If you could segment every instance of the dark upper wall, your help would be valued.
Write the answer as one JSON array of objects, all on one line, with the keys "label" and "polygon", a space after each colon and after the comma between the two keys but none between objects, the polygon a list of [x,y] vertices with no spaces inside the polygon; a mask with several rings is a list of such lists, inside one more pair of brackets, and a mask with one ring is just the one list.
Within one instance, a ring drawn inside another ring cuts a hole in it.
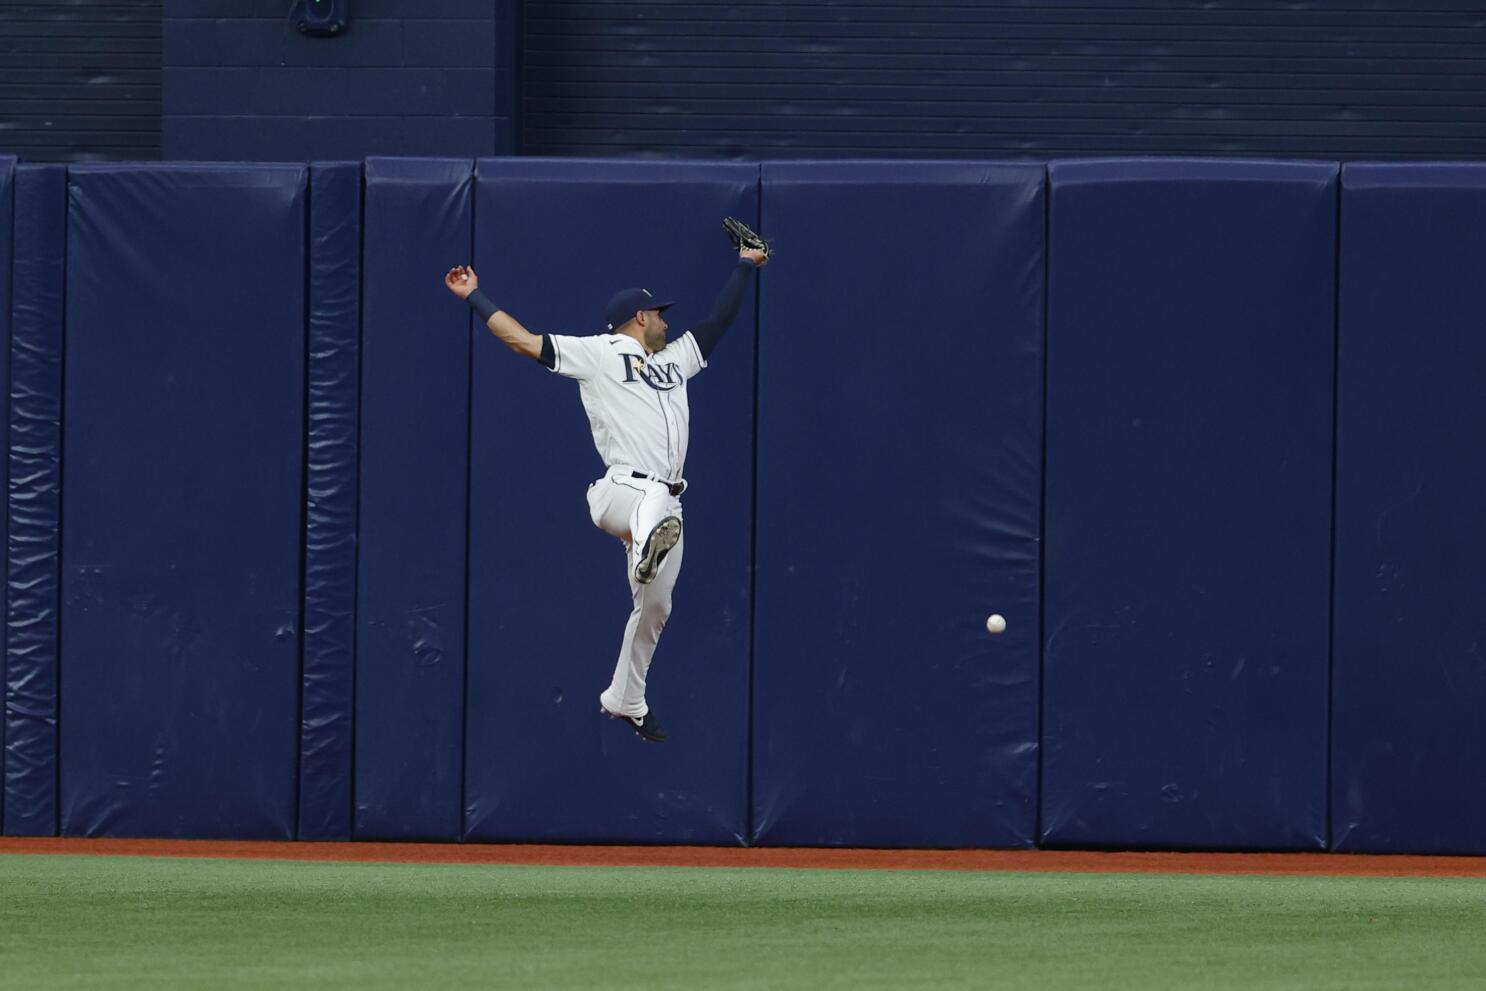
[{"label": "dark upper wall", "polygon": [[1486,156],[1486,7],[1478,0],[1044,0],[990,0],[944,5],[895,0],[786,0],[759,5],[670,0],[528,0],[525,4],[523,152],[552,155],[673,155],[739,157],[1046,157],[1115,154],[1232,154],[1349,158],[1473,158]]},{"label": "dark upper wall", "polygon": [[349,29],[337,38],[312,38],[299,34],[289,18],[292,0],[165,0],[164,155],[168,159],[296,161],[378,155],[493,155],[510,151],[511,59],[499,57],[503,47],[514,51],[509,0],[351,0]]},{"label": "dark upper wall", "polygon": [[383,154],[472,156],[503,153],[679,157],[1056,157],[1109,154],[1187,154],[1389,159],[1486,157],[1486,17],[1478,0],[1320,0],[989,0],[949,5],[883,0],[786,0],[754,5],[687,0],[351,0],[350,31],[336,39],[305,39],[291,25],[287,0],[0,0],[0,149],[32,158],[325,159]]},{"label": "dark upper wall", "polygon": [[161,45],[159,0],[0,0],[0,153],[12,153],[31,161],[82,161],[94,159],[155,159],[160,154]]}]

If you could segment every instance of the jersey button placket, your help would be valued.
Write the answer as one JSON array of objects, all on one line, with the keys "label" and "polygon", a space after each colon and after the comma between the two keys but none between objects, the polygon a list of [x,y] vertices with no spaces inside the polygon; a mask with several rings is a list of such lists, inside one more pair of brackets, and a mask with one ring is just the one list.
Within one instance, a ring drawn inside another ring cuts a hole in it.
[{"label": "jersey button placket", "polygon": [[661,401],[662,414],[666,424],[667,436],[667,460],[665,476],[669,481],[675,477],[674,460],[674,453],[671,412],[668,392],[658,390],[657,394]]}]

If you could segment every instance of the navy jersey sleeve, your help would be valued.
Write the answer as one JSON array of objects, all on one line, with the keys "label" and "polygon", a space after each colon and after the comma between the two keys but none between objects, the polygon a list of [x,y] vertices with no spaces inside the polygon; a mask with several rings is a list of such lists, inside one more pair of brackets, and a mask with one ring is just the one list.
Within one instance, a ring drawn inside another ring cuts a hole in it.
[{"label": "navy jersey sleeve", "polygon": [[739,259],[717,299],[709,317],[688,331],[693,336],[705,362],[720,339],[736,318],[744,297],[744,292],[749,282],[749,276],[756,266],[748,259]]}]

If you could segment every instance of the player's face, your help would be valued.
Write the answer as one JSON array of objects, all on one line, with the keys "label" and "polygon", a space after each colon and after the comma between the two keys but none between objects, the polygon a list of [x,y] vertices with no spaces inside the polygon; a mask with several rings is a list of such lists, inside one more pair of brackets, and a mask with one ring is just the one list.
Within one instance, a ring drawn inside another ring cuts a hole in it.
[{"label": "player's face", "polygon": [[640,311],[643,317],[644,337],[646,347],[652,352],[661,350],[666,345],[668,325],[659,310]]}]

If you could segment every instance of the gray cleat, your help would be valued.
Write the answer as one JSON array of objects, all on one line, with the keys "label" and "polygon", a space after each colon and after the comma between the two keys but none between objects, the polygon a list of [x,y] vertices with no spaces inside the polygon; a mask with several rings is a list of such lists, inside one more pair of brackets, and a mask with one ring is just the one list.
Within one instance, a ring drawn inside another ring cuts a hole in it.
[{"label": "gray cleat", "polygon": [[635,579],[640,584],[648,584],[653,581],[667,555],[679,541],[682,527],[681,520],[673,516],[669,516],[662,519],[653,529],[647,539],[635,569]]}]

